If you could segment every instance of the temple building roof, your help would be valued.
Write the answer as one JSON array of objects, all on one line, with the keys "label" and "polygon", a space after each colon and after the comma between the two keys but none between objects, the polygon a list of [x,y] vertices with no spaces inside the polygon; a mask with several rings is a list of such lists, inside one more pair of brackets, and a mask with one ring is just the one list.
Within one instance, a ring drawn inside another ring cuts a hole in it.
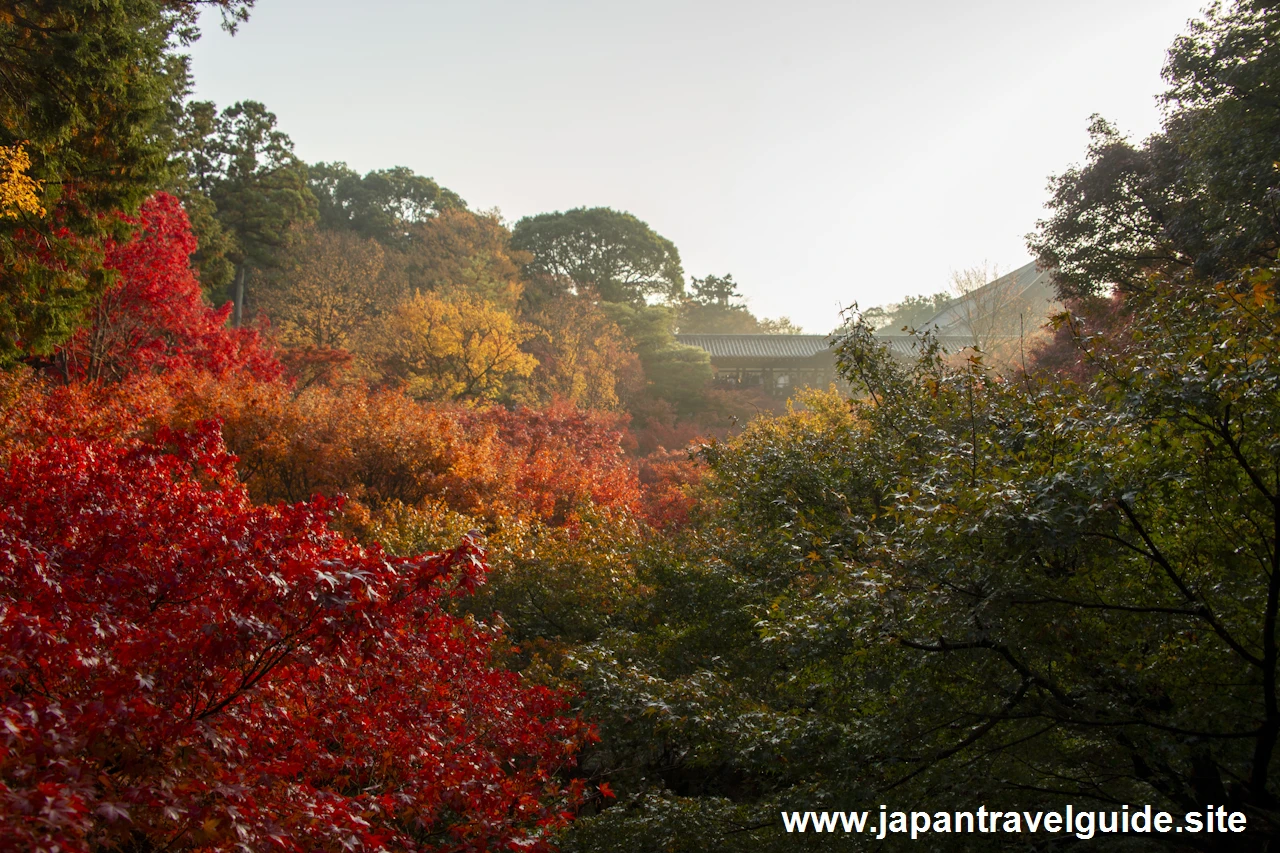
[{"label": "temple building roof", "polygon": [[829,335],[747,334],[676,334],[676,340],[681,344],[698,347],[708,352],[713,362],[725,359],[808,360],[830,351],[830,339]]},{"label": "temple building roof", "polygon": [[1038,320],[1037,327],[1056,309],[1057,295],[1052,282],[1052,271],[1048,269],[1040,270],[1033,261],[954,300],[922,325],[921,329],[936,329],[941,336],[964,336],[972,334],[970,327],[978,316],[1001,310],[1021,310],[1030,318]]}]

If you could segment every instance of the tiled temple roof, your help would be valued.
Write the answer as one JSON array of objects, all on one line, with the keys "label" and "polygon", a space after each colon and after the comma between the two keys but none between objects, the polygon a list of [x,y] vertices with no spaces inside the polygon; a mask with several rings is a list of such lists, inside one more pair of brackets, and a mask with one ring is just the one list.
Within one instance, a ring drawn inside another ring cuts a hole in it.
[{"label": "tiled temple roof", "polygon": [[807,360],[830,350],[830,338],[826,335],[750,334],[677,334],[676,338],[679,343],[700,348],[708,352],[713,360],[731,358],[776,360],[781,359]]}]

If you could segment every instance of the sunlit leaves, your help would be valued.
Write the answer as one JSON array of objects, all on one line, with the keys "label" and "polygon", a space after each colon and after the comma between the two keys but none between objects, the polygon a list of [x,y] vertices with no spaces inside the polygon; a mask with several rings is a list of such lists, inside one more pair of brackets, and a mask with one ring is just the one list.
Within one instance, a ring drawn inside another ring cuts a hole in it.
[{"label": "sunlit leaves", "polygon": [[41,183],[31,178],[27,173],[30,167],[30,158],[22,145],[8,147],[0,146],[0,218],[16,218],[22,215],[42,217],[46,212],[40,201]]},{"label": "sunlit leaves", "polygon": [[528,330],[511,315],[483,301],[466,296],[447,299],[433,293],[417,292],[397,305],[379,326],[368,350],[383,374],[403,380],[410,395],[422,399],[445,401],[491,399],[502,395],[512,381],[531,375],[537,362],[519,347],[529,335]]}]

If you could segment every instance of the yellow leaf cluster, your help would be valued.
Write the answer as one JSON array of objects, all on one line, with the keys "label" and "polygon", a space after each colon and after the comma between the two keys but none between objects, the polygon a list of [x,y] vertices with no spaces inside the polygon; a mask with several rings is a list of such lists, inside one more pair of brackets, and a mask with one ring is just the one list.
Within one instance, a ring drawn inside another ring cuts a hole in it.
[{"label": "yellow leaf cluster", "polygon": [[529,383],[533,397],[540,400],[561,399],[580,407],[599,410],[616,410],[622,407],[621,392],[633,392],[643,385],[644,378],[638,359],[621,329],[595,305],[587,301],[566,296],[551,301],[530,318],[536,329],[536,335],[527,348],[535,354],[539,363]]},{"label": "yellow leaf cluster", "polygon": [[385,374],[405,380],[409,393],[420,399],[443,401],[495,399],[502,394],[512,380],[528,377],[537,365],[536,359],[520,348],[530,334],[512,315],[474,296],[460,295],[453,298],[418,291],[400,303],[376,332],[369,349]]},{"label": "yellow leaf cluster", "polygon": [[43,217],[46,212],[39,199],[42,183],[31,178],[27,173],[31,165],[29,156],[21,145],[9,147],[0,146],[0,218],[16,218],[22,214],[26,214]]}]

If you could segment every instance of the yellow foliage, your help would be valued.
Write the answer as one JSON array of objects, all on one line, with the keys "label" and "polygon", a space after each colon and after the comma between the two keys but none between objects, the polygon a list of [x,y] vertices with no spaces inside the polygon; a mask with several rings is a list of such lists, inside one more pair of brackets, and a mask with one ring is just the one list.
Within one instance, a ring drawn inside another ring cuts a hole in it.
[{"label": "yellow foliage", "polygon": [[623,395],[638,391],[643,385],[644,379],[638,358],[622,330],[596,306],[587,300],[565,296],[552,301],[530,318],[538,332],[528,347],[536,356],[539,363],[530,381],[531,397],[539,403],[559,398],[581,408],[600,410],[621,409]]},{"label": "yellow foliage", "polygon": [[536,359],[520,349],[530,332],[510,314],[470,295],[447,299],[433,293],[417,292],[400,302],[380,326],[373,330],[366,351],[384,374],[405,380],[408,392],[415,398],[442,401],[496,399],[509,389],[509,382],[530,376],[537,364]]},{"label": "yellow foliage", "polygon": [[42,189],[42,182],[33,179],[26,173],[31,165],[29,157],[21,145],[9,147],[0,146],[0,218],[16,218],[23,213],[43,217],[46,212],[39,200],[39,194]]}]

